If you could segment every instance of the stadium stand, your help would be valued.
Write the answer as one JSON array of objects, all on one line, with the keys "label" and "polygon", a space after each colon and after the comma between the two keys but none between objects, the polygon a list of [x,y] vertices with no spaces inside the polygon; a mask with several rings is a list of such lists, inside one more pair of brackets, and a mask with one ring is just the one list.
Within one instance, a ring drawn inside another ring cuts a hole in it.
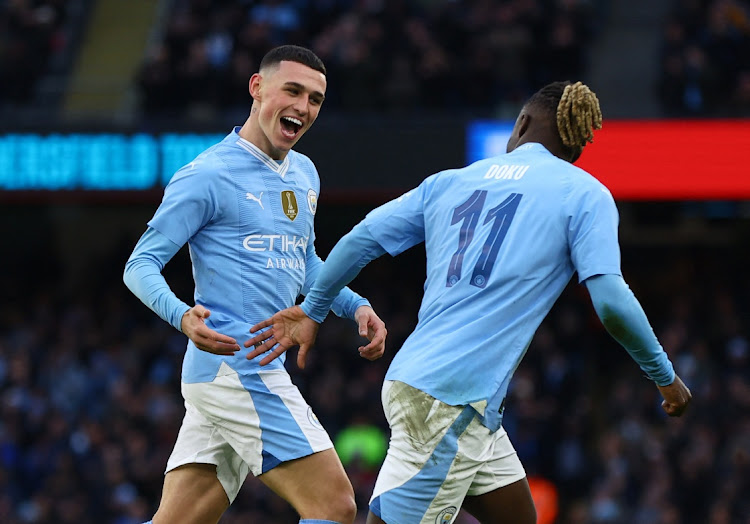
[{"label": "stadium stand", "polygon": [[661,52],[661,72],[658,84],[658,95],[668,116],[715,116],[738,117],[750,115],[750,39],[750,3],[745,0],[713,0],[702,2],[676,2],[664,26]]}]

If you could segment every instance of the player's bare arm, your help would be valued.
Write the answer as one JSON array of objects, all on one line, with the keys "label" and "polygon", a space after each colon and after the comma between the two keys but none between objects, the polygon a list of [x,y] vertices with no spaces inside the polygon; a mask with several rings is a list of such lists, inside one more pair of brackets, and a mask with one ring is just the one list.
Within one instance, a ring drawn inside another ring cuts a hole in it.
[{"label": "player's bare arm", "polygon": [[185,313],[182,318],[181,324],[182,332],[192,340],[196,347],[204,351],[220,355],[234,355],[240,348],[238,344],[234,338],[219,333],[206,326],[205,321],[210,315],[210,311],[201,305],[196,305]]}]

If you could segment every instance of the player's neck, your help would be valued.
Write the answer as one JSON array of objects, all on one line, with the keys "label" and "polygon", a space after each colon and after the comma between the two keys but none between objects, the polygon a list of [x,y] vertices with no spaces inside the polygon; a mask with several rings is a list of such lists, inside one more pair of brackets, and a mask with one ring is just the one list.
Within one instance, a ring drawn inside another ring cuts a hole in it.
[{"label": "player's neck", "polygon": [[260,127],[257,121],[254,121],[252,113],[238,132],[239,136],[252,144],[276,162],[282,162],[285,158],[288,152],[276,150]]}]

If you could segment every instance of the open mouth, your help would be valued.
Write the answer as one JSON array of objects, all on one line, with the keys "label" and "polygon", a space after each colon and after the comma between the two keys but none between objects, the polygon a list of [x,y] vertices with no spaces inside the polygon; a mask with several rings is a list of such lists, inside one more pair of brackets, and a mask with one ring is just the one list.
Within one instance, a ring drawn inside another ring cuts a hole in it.
[{"label": "open mouth", "polygon": [[296,118],[287,116],[283,116],[280,120],[282,134],[286,137],[291,139],[295,137],[299,132],[302,127],[302,121]]}]

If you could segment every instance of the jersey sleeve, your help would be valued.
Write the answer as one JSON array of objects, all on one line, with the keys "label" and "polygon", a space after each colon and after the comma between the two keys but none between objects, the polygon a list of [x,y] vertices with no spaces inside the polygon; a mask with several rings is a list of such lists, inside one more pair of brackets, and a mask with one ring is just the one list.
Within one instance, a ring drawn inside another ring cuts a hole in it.
[{"label": "jersey sleeve", "polygon": [[180,247],[152,228],[148,228],[137,244],[127,262],[123,276],[124,283],[145,305],[178,330],[182,330],[181,323],[182,317],[191,308],[177,297],[168,285],[161,272],[163,268],[172,257],[179,251]]},{"label": "jersey sleeve", "polygon": [[319,323],[323,322],[329,309],[336,311],[331,305],[335,305],[335,300],[340,300],[343,294],[348,288],[344,287],[358,275],[361,269],[371,261],[383,255],[385,251],[382,247],[371,235],[365,225],[361,222],[337,242],[319,272],[310,291],[301,305],[307,316]]},{"label": "jersey sleeve", "polygon": [[567,208],[568,215],[568,241],[572,262],[578,274],[579,283],[594,275],[603,274],[621,275],[620,254],[618,235],[619,215],[612,195],[604,186],[597,182],[592,182],[582,191],[575,192]]},{"label": "jersey sleeve", "polygon": [[586,280],[585,284],[590,294],[594,308],[606,329],[628,352],[650,379],[660,386],[670,385],[676,379],[673,366],[658,340],[640,304],[621,276],[608,274],[595,276]]},{"label": "jersey sleeve", "polygon": [[363,221],[372,236],[390,255],[395,256],[420,243],[425,241],[425,225],[424,218],[425,198],[429,191],[433,175],[416,188],[391,201],[384,204],[370,212]]},{"label": "jersey sleeve", "polygon": [[217,169],[222,168],[216,165],[216,160],[212,161],[210,157],[199,158],[178,170],[166,187],[162,201],[159,207],[148,225],[161,233],[178,246],[183,246],[200,229],[210,221],[219,208],[219,203],[217,184]]},{"label": "jersey sleeve", "polygon": [[[325,308],[325,313],[321,315],[320,323],[326,316],[328,309],[334,312],[338,317],[354,320],[354,316],[357,309],[362,306],[370,306],[369,301],[347,287],[342,286],[335,296],[331,297],[331,301]],[[314,244],[314,232],[307,247],[305,280],[302,291],[302,295],[308,296],[310,290],[317,281],[324,265],[323,261],[317,254]]]}]

